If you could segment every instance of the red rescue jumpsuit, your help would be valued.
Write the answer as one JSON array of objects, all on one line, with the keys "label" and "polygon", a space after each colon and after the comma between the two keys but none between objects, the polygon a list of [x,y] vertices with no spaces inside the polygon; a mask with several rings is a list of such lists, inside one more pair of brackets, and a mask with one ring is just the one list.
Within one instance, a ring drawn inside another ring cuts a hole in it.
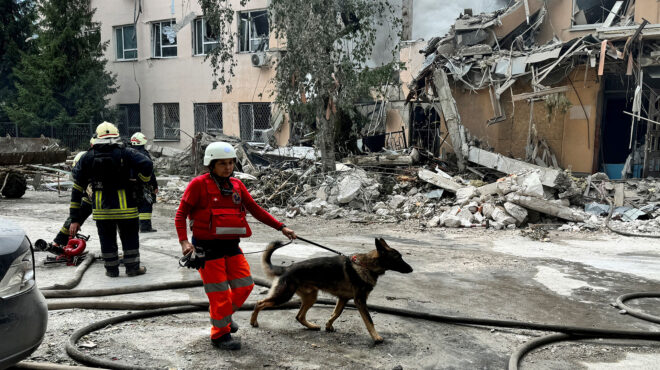
[{"label": "red rescue jumpsuit", "polygon": [[255,202],[242,182],[235,178],[230,178],[233,189],[232,195],[222,195],[211,175],[207,173],[193,179],[186,188],[175,217],[175,224],[180,242],[187,239],[186,217],[191,219],[192,243],[196,248],[204,248],[206,255],[205,267],[199,270],[210,305],[209,310],[212,326],[210,339],[216,339],[230,332],[230,325],[233,313],[241,307],[249,295],[254,286],[247,261],[238,245],[240,239],[235,235],[216,235],[211,228],[211,208],[245,208],[259,221],[276,229],[281,229],[284,224],[278,221]]}]

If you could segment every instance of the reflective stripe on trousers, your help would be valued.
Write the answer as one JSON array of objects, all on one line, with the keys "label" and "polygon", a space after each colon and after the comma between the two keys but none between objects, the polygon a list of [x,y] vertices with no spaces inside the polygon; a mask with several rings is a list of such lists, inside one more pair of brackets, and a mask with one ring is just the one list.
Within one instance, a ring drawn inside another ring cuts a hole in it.
[{"label": "reflective stripe on trousers", "polygon": [[209,312],[212,325],[211,334],[212,339],[218,338],[223,335],[230,332],[231,317],[234,311],[241,307],[248,297],[254,286],[250,273],[249,265],[243,254],[239,254],[234,256],[215,259],[206,261],[204,268],[199,270],[209,302]]}]

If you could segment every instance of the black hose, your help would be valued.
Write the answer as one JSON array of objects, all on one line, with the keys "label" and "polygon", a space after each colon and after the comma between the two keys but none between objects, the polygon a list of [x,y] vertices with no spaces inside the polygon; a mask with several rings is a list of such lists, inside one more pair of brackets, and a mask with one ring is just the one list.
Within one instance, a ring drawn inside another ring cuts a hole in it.
[{"label": "black hose", "polygon": [[[136,285],[102,289],[88,289],[66,290],[48,290],[42,292],[45,298],[66,298],[93,297],[128,294],[144,292],[195,287],[204,285],[201,279],[193,279],[195,280],[176,281],[160,283]],[[253,277],[253,281],[258,285],[266,286],[270,286],[270,282],[265,279],[257,278]]]},{"label": "black hose", "polygon": [[[159,369],[154,367],[150,368],[142,366],[135,366],[116,361],[104,360],[84,353],[75,346],[79,339],[88,334],[97,330],[102,329],[109,325],[112,325],[127,321],[158,316],[200,311],[206,311],[208,306],[180,306],[182,307],[167,308],[137,312],[109,318],[95,322],[75,331],[71,336],[66,346],[66,352],[70,357],[79,362],[88,365],[111,369],[133,370],[134,369]],[[299,302],[289,302],[285,304],[277,307],[266,309],[268,310],[291,309],[299,306]],[[245,304],[238,310],[250,310],[254,309],[254,304]]]},{"label": "black hose", "polygon": [[660,317],[643,313],[642,311],[634,309],[629,307],[623,303],[628,300],[640,298],[660,298],[660,292],[639,292],[635,293],[631,293],[622,295],[617,298],[616,303],[616,307],[626,311],[626,313],[638,318],[648,321],[656,323],[660,323]]},{"label": "black hose", "polygon": [[96,257],[94,253],[89,253],[85,258],[81,264],[76,268],[74,275],[71,279],[64,283],[57,283],[53,285],[39,288],[42,291],[50,290],[67,289],[71,289],[77,286],[81,280],[84,274],[91,264],[95,261]]},{"label": "black hose", "polygon": [[508,370],[517,370],[519,362],[526,354],[539,347],[547,344],[562,341],[571,340],[577,337],[565,334],[557,333],[540,337],[535,339],[528,342],[524,345],[518,348],[510,357],[508,365]]},{"label": "black hose", "polygon": [[108,300],[88,300],[86,301],[72,301],[48,302],[47,305],[49,311],[78,308],[79,309],[114,310],[143,310],[187,306],[191,305],[208,308],[209,304],[208,300],[191,300],[169,301],[158,302],[140,301]]}]

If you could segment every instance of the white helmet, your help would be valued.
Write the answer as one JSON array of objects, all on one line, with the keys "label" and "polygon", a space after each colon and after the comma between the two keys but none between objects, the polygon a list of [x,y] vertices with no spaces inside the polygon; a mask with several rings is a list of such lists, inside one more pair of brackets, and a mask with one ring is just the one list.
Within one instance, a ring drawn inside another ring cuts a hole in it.
[{"label": "white helmet", "polygon": [[97,138],[99,139],[108,138],[119,137],[119,132],[116,126],[109,122],[105,121],[103,122],[97,126],[96,130]]},{"label": "white helmet", "polygon": [[130,138],[131,145],[138,146],[146,145],[147,144],[147,140],[146,136],[142,133],[140,132],[136,132],[136,133],[132,135],[131,140]]},{"label": "white helmet", "polygon": [[87,151],[81,151],[75,156],[72,162],[72,167],[75,167],[78,162],[86,152]]},{"label": "white helmet", "polygon": [[214,142],[209,144],[205,151],[203,163],[207,167],[213,160],[222,159],[236,158],[236,153],[232,145],[228,143],[224,142]]}]

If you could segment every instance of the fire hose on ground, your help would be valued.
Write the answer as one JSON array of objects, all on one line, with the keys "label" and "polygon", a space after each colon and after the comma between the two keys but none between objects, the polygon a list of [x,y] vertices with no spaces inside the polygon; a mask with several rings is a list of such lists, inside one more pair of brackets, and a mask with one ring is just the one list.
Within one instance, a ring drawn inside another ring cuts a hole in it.
[{"label": "fire hose on ground", "polygon": [[[534,349],[550,343],[598,338],[660,341],[660,332],[653,332],[634,330],[600,329],[574,326],[545,324],[516,321],[442,315],[376,305],[367,305],[371,311],[398,316],[441,323],[549,331],[556,333],[537,338],[520,347],[511,355],[508,366],[510,370],[517,369],[523,357]],[[208,300],[186,300],[163,302],[155,302],[112,300],[94,300],[77,302],[48,302],[48,310],[54,310],[75,308],[117,310],[141,310],[143,311],[118,316],[95,322],[75,331],[71,336],[66,346],[67,355],[83,364],[113,369],[134,369],[138,367],[118,362],[100,359],[84,353],[77,348],[76,344],[83,336],[110,325],[132,320],[187,312],[204,311],[208,310]],[[75,278],[65,284],[50,287],[42,292],[46,298],[64,298],[97,297],[202,286],[202,280],[177,281],[103,289],[52,289],[64,286],[73,288],[78,284],[86,270],[96,257],[91,253],[85,263],[77,268]],[[624,294],[617,298],[617,302],[612,305],[621,309],[632,316],[660,324],[660,318],[630,308],[623,303],[628,300],[651,297],[660,297],[660,293],[650,292]],[[292,301],[273,309],[290,309],[299,307],[300,302]],[[270,281],[254,277],[255,284],[270,288]],[[328,299],[318,299],[317,303],[327,305],[335,305],[336,301]],[[255,304],[245,304],[240,310],[252,310]],[[47,368],[48,364],[39,364],[40,368]],[[354,304],[347,304],[347,308],[355,308]]]}]

